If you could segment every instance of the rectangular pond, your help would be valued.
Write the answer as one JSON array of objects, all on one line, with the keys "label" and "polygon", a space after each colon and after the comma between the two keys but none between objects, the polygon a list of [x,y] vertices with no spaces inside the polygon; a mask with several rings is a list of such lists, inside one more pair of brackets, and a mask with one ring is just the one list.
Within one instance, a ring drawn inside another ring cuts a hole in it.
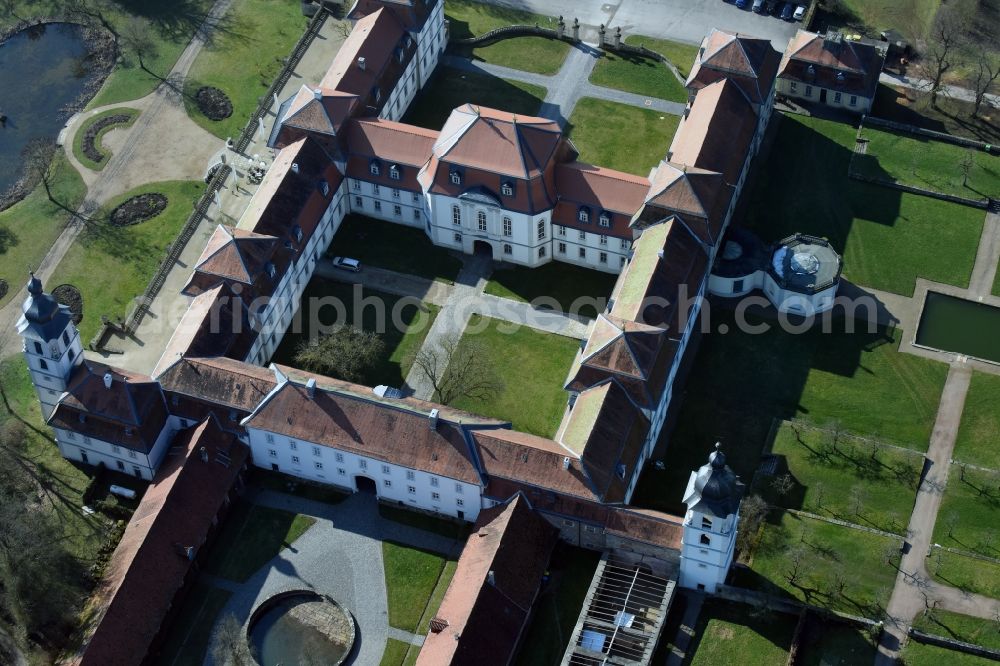
[{"label": "rectangular pond", "polygon": [[936,292],[928,291],[917,331],[916,344],[948,352],[954,352],[982,359],[1000,363],[1000,308]]}]

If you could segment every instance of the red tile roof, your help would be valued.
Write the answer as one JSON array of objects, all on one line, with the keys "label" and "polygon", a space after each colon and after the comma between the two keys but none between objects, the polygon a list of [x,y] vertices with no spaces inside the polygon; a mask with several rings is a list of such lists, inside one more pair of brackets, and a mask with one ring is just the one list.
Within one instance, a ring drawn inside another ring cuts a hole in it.
[{"label": "red tile roof", "polygon": [[[555,166],[555,180],[559,201],[553,213],[553,223],[620,238],[632,239],[633,233],[629,226],[632,215],[640,209],[649,186],[648,179],[617,171],[579,162],[570,162]],[[589,223],[579,222],[580,207],[587,207],[589,214]],[[599,218],[602,213],[607,213],[610,219],[610,227],[599,227]]]},{"label": "red tile roof", "polygon": [[609,512],[605,528],[608,533],[633,540],[656,545],[669,549],[679,550],[683,533],[683,518],[676,516],[654,511],[628,507],[618,507]]},{"label": "red tile roof", "polygon": [[654,173],[644,206],[632,221],[632,225],[640,227],[665,219],[673,214],[679,215],[686,227],[704,243],[714,245],[720,241],[728,210],[735,191],[734,187],[727,184],[723,174],[681,164],[661,161]]},{"label": "red tile roof", "polygon": [[416,31],[421,30],[438,0],[357,0],[346,18],[352,20],[357,20],[383,8],[394,13],[407,30]]},{"label": "red tile roof", "polygon": [[[373,89],[380,86],[383,100],[387,99],[403,69],[392,65],[397,48],[407,34],[399,19],[393,12],[380,8],[357,21],[332,62],[319,87],[357,95],[362,101],[369,100]],[[387,69],[397,74],[386,79]],[[359,58],[364,58],[365,64],[363,68],[359,65]]]},{"label": "red tile roof", "polygon": [[447,664],[454,666],[507,666],[511,661],[528,618],[557,539],[557,530],[532,509],[525,497],[517,496],[506,505],[484,510],[458,561],[455,573],[432,625],[442,631],[429,631],[417,659],[417,665],[432,666]]},{"label": "red tile roof", "polygon": [[779,77],[850,94],[859,95],[869,98],[874,96],[883,64],[883,57],[873,46],[856,41],[848,40],[838,33],[826,36],[799,30],[786,49],[779,66]]},{"label": "red tile roof", "polygon": [[[417,176],[420,169],[430,158],[438,132],[414,126],[381,119],[352,120],[347,127],[347,176],[376,183],[382,186],[420,192]],[[370,173],[373,159],[380,165],[380,172],[377,176]],[[392,165],[397,165],[400,179],[393,179],[389,173]]]},{"label": "red tile roof", "polygon": [[157,375],[156,379],[165,391],[179,394],[249,413],[253,411],[277,384],[275,371],[248,363],[223,357],[209,358],[183,358],[177,360]]},{"label": "red tile roof", "polygon": [[688,90],[696,91],[723,78],[727,78],[735,82],[754,104],[762,104],[770,94],[774,84],[781,55],[773,48],[768,40],[717,29],[713,29],[704,39],[686,83]]},{"label": "red tile roof", "polygon": [[249,285],[254,283],[271,260],[279,241],[272,236],[263,235],[236,228],[218,225],[196,265],[195,270],[218,277]]},{"label": "red tile roof", "polygon": [[247,459],[248,449],[231,435],[223,432],[214,421],[209,420],[176,435],[172,451],[180,452],[167,458],[140,502],[107,566],[104,576],[91,600],[95,616],[84,638],[81,652],[69,662],[81,666],[131,666],[143,663],[158,636],[178,594],[187,582],[193,559],[199,555],[239,473]]}]

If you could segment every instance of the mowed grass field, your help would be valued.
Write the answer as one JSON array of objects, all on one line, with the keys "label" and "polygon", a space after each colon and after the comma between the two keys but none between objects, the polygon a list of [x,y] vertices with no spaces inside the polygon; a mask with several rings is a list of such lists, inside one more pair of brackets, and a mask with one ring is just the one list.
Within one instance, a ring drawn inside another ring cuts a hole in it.
[{"label": "mowed grass field", "polygon": [[624,39],[626,44],[637,46],[644,46],[665,56],[677,69],[680,75],[686,80],[697,57],[699,46],[694,44],[690,44],[668,40],[654,38],[641,35],[630,35]]},{"label": "mowed grass field", "polygon": [[953,456],[957,461],[1000,470],[1000,447],[996,445],[1000,440],[1000,376],[992,375],[980,372],[974,372],[965,402]]},{"label": "mowed grass field", "polygon": [[[484,62],[547,75],[555,74],[561,66],[570,48],[567,42],[542,37],[526,36],[502,40],[492,45],[472,49],[457,46],[456,52]],[[511,8],[467,0],[446,0],[445,11],[452,39],[466,39],[484,34],[494,29],[511,25],[538,25],[545,28],[556,29],[557,18]]]},{"label": "mowed grass field", "polygon": [[566,406],[567,396],[563,384],[580,345],[577,339],[541,332],[522,326],[514,329],[515,325],[473,314],[459,345],[471,341],[481,346],[503,387],[499,394],[487,400],[460,396],[451,406],[470,412],[511,422],[514,429],[546,437],[554,436]]},{"label": "mowed grass field", "polygon": [[[78,327],[85,345],[101,327],[101,316],[106,315],[112,319],[125,316],[134,298],[142,295],[170,244],[174,241],[193,209],[194,204],[204,191],[205,184],[200,181],[170,181],[144,185],[109,201],[86,227],[58,265],[47,289],[66,283],[76,286],[83,295],[83,319]],[[131,226],[117,227],[107,221],[116,206],[130,198],[148,192],[162,193],[168,197],[168,207],[156,217]]]},{"label": "mowed grass field", "polygon": [[590,78],[590,82],[597,85],[633,93],[682,103],[686,103],[688,95],[682,81],[664,64],[654,59],[630,54],[605,51],[592,72]]},{"label": "mowed grass field", "polygon": [[569,120],[567,134],[579,151],[581,161],[645,177],[665,156],[679,124],[680,117],[643,108],[591,98],[584,98],[579,100]]},{"label": "mowed grass field", "polygon": [[775,241],[798,231],[828,238],[844,258],[844,277],[861,285],[909,296],[918,277],[961,287],[968,285],[985,217],[980,210],[848,179],[848,166],[854,145],[856,129],[851,125],[813,118],[776,114],[771,121],[780,123],[776,140],[766,163],[758,166],[755,187],[750,191],[746,224],[766,241]]},{"label": "mowed grass field", "polygon": [[688,651],[689,659],[685,662],[691,666],[716,666],[722,664],[744,664],[748,666],[781,666],[787,662],[797,618],[791,615],[768,612],[752,613],[749,606],[709,599],[702,607]]},{"label": "mowed grass field", "polygon": [[485,293],[524,302],[535,302],[536,306],[545,307],[555,306],[563,311],[592,318],[605,309],[616,280],[616,275],[588,269],[561,262],[552,262],[537,268],[512,267],[494,270],[486,287]]}]

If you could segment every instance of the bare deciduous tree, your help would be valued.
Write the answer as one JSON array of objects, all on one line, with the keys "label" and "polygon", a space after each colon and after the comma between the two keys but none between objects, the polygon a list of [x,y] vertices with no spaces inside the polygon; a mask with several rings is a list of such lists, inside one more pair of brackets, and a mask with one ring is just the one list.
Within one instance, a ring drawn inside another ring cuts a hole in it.
[{"label": "bare deciduous tree", "polygon": [[740,523],[737,538],[737,547],[741,553],[748,554],[752,549],[761,525],[768,512],[768,505],[759,495],[753,494],[743,499],[740,506]]},{"label": "bare deciduous tree", "polygon": [[995,83],[1000,77],[1000,61],[991,53],[983,51],[979,56],[977,62],[977,68],[973,80],[974,99],[973,118],[977,117],[987,94],[989,94]]},{"label": "bare deciduous tree", "polygon": [[794,586],[807,572],[807,554],[804,548],[800,547],[796,547],[789,552],[788,557],[788,569],[786,573],[786,579],[789,584]]},{"label": "bare deciduous tree", "polygon": [[462,397],[478,400],[488,400],[494,397],[504,388],[484,346],[473,338],[460,343],[458,336],[445,336],[435,345],[426,345],[417,352],[413,358],[413,367],[422,374],[433,387],[435,399],[445,404],[449,404]]},{"label": "bare deciduous tree", "polygon": [[158,54],[158,43],[152,33],[152,29],[147,20],[137,16],[132,16],[123,28],[121,37],[127,49],[135,54],[141,69],[158,77],[146,67],[145,58],[155,58]]},{"label": "bare deciduous tree", "polygon": [[328,374],[347,381],[358,382],[363,378],[365,372],[375,365],[385,352],[385,343],[378,334],[348,326],[344,326],[314,342],[306,340],[300,345],[296,353],[295,360],[306,369],[315,372]]},{"label": "bare deciduous tree", "polygon": [[945,525],[947,529],[947,533],[950,538],[953,538],[954,531],[957,526],[959,521],[959,517],[958,513],[954,512],[950,512],[945,518]]},{"label": "bare deciduous tree", "polygon": [[783,498],[794,488],[795,484],[792,476],[788,473],[772,478],[772,487],[779,496]]},{"label": "bare deciduous tree", "polygon": [[234,615],[230,614],[222,619],[216,633],[212,647],[212,657],[215,663],[226,666],[254,666],[255,662],[242,627]]},{"label": "bare deciduous tree", "polygon": [[965,152],[959,164],[959,169],[963,177],[963,187],[967,187],[968,177],[975,163],[975,159],[970,150]]},{"label": "bare deciduous tree", "polygon": [[850,493],[850,498],[852,511],[855,516],[859,516],[862,512],[864,508],[865,496],[866,495],[864,487],[859,484],[852,487]]},{"label": "bare deciduous tree", "polygon": [[963,22],[963,18],[955,8],[947,7],[942,7],[935,20],[923,59],[924,70],[931,83],[931,103],[936,106],[938,94],[942,91],[944,76],[958,63],[959,53],[965,34],[965,26]]}]

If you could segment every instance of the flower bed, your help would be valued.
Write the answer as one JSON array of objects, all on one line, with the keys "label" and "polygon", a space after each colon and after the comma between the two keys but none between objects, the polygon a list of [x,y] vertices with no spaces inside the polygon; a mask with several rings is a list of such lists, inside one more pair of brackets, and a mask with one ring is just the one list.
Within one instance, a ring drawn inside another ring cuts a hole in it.
[{"label": "flower bed", "polygon": [[220,89],[210,86],[205,86],[198,89],[195,95],[195,100],[201,113],[211,120],[216,121],[220,121],[231,116],[233,112],[233,108],[232,103],[228,96]]},{"label": "flower bed", "polygon": [[51,293],[54,299],[61,304],[68,306],[73,317],[73,321],[74,325],[79,325],[83,317],[83,298],[79,289],[71,284],[63,284],[54,288]]},{"label": "flower bed", "polygon": [[124,125],[128,124],[133,120],[134,116],[127,113],[120,113],[101,118],[91,124],[86,128],[82,140],[82,151],[85,156],[96,163],[102,163],[107,157],[101,150],[98,144],[98,137],[106,130],[117,125]]},{"label": "flower bed", "polygon": [[168,198],[161,193],[151,192],[135,196],[118,205],[110,214],[110,223],[115,226],[122,227],[137,224],[153,218],[160,214],[168,206]]}]

